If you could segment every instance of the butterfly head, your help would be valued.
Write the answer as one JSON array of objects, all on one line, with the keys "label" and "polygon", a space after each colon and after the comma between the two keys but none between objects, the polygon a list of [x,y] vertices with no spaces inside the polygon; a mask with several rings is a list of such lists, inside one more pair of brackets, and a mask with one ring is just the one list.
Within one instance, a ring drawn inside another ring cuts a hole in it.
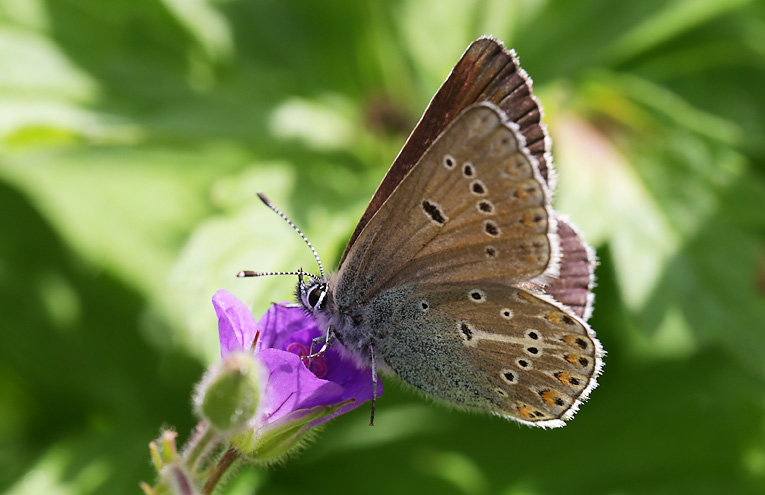
[{"label": "butterfly head", "polygon": [[326,307],[328,288],[327,282],[321,278],[306,274],[299,270],[298,275],[299,280],[296,289],[296,297],[305,310],[312,314],[322,310]]}]

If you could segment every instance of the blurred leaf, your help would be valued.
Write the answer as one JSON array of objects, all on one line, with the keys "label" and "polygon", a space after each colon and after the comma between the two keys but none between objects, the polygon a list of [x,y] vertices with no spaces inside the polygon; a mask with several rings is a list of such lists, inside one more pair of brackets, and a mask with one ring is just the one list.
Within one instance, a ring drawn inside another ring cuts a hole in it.
[{"label": "blurred leaf", "polygon": [[212,170],[207,166],[212,159],[222,168],[226,159],[225,154],[217,153],[213,157],[145,149],[92,149],[83,151],[73,150],[44,155],[29,153],[7,158],[0,166],[0,176],[28,194],[38,208],[45,214],[72,246],[98,266],[112,271],[143,291],[158,294],[165,290],[164,277],[187,230],[208,211],[209,206],[201,201],[212,177],[221,170]]},{"label": "blurred leaf", "polygon": [[179,19],[194,35],[204,48],[207,55],[214,61],[218,59],[227,59],[232,55],[233,43],[230,27],[226,20],[213,6],[213,2],[206,0],[162,0],[165,6],[176,15]]},{"label": "blurred leaf", "polygon": [[328,97],[325,105],[319,102],[303,101],[294,99],[283,102],[274,112],[270,120],[270,129],[274,137],[284,139],[298,139],[303,142],[309,147],[318,151],[338,149],[349,149],[357,138],[356,134],[355,123],[359,118],[353,114],[355,109],[352,104],[337,97],[332,98]]},{"label": "blurred leaf", "polygon": [[[661,106],[655,99],[643,110],[638,129],[605,129],[624,140],[623,151],[618,151],[602,132],[579,120],[559,119],[555,132],[558,138],[557,156],[561,171],[559,207],[581,221],[585,231],[610,242],[625,304],[640,317],[647,332],[652,333],[662,324],[666,331],[685,332],[684,327],[690,327],[698,338],[724,345],[764,373],[765,339],[750,333],[765,320],[765,306],[760,295],[754,294],[756,263],[754,241],[735,218],[724,213],[747,172],[745,158],[730,146],[736,127],[697,112],[681,101]],[[611,99],[625,98],[625,103],[609,106],[608,116],[630,126],[636,119],[622,120],[633,113],[613,110],[630,107],[629,96],[637,93],[630,84],[620,96],[611,92]],[[654,340],[657,354],[671,343]],[[665,328],[668,321],[676,321],[675,330]],[[609,82],[610,91],[625,87]],[[748,204],[750,210],[763,212],[756,204]],[[664,95],[663,101],[675,101],[676,96]],[[759,224],[765,224],[765,214],[761,214]],[[642,91],[642,98],[651,95],[651,91]]]},{"label": "blurred leaf", "polygon": [[626,32],[615,42],[608,47],[605,57],[609,62],[620,61],[650,49],[674,37],[726,13],[738,9],[744,5],[751,2],[751,0],[677,0],[662,3],[660,8],[653,12],[643,21],[637,24]]}]

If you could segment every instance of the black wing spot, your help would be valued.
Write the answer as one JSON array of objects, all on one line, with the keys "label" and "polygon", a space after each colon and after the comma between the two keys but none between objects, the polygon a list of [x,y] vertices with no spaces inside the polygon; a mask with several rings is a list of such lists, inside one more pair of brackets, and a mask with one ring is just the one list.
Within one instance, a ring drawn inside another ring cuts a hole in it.
[{"label": "black wing spot", "polygon": [[471,183],[471,190],[474,194],[478,195],[482,195],[486,193],[486,189],[484,185],[481,181],[477,180],[476,180]]},{"label": "black wing spot", "polygon": [[490,214],[494,212],[494,207],[492,203],[486,200],[482,200],[477,203],[477,207],[481,212]]},{"label": "black wing spot", "polygon": [[480,303],[484,302],[486,300],[486,296],[484,292],[478,289],[475,289],[469,292],[469,294],[470,299],[471,299],[475,302]]},{"label": "black wing spot", "polygon": [[446,222],[446,218],[440,209],[437,204],[433,203],[428,200],[423,200],[422,205],[423,210],[431,219],[433,221],[440,224],[444,224]]},{"label": "black wing spot", "polygon": [[497,224],[491,221],[486,221],[484,228],[485,232],[489,235],[495,237],[499,235],[500,233],[499,226],[498,228]]},{"label": "black wing spot", "polygon": [[463,322],[460,327],[461,332],[464,334],[466,340],[469,341],[473,338],[473,334],[471,329],[470,328],[467,324]]}]

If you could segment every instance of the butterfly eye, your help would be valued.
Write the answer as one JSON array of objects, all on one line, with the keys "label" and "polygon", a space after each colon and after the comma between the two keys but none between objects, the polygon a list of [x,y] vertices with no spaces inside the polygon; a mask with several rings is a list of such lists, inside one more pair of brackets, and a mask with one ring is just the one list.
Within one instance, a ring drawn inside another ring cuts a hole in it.
[{"label": "butterfly eye", "polygon": [[310,307],[316,309],[318,305],[322,302],[324,293],[324,285],[315,285],[309,289],[306,296],[307,301]]}]

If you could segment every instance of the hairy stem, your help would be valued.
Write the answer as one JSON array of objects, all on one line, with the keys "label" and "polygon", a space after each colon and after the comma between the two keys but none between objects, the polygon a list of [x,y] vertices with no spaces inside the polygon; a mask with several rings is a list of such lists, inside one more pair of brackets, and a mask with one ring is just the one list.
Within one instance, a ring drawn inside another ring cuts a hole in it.
[{"label": "hairy stem", "polygon": [[228,449],[218,462],[213,472],[204,484],[202,491],[202,495],[210,495],[213,491],[220,480],[225,473],[238,458],[239,456],[238,452],[234,449]]},{"label": "hairy stem", "polygon": [[196,430],[185,449],[184,462],[194,472],[199,472],[200,464],[204,462],[206,457],[213,451],[218,444],[219,440],[219,436],[209,424],[205,421],[198,423]]}]

